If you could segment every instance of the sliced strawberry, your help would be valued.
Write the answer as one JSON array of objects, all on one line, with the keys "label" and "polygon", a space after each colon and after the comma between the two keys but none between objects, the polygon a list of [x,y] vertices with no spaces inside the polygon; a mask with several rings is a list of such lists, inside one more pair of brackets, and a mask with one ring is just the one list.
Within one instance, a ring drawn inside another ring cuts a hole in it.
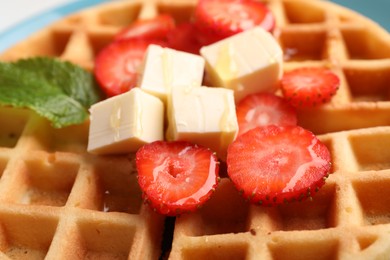
[{"label": "sliced strawberry", "polygon": [[285,99],[270,93],[257,93],[249,95],[239,102],[237,106],[236,111],[239,128],[239,135],[240,135],[258,126],[275,125],[285,126],[297,124],[297,115],[295,110]]},{"label": "sliced strawberry", "polygon": [[126,40],[116,41],[105,47],[98,55],[95,61],[94,73],[97,80],[102,89],[108,97],[114,96],[125,92],[136,86],[138,77],[138,71],[139,67],[142,62],[144,55],[149,44],[155,44],[164,45],[163,42],[152,40],[140,40],[128,39]]},{"label": "sliced strawberry", "polygon": [[174,29],[167,35],[168,47],[181,51],[187,52],[199,55],[199,51],[202,46],[201,42],[199,40],[199,33],[197,29],[193,23],[186,22],[188,23],[183,23],[179,25]]},{"label": "sliced strawberry", "polygon": [[313,195],[324,184],[331,167],[330,158],[330,153],[326,146],[322,143],[310,132],[298,126],[272,126],[257,127],[240,136],[229,146],[227,158],[228,175],[231,179],[238,190],[242,192],[243,197],[249,200],[253,203],[270,206],[297,200],[302,200]]},{"label": "sliced strawberry", "polygon": [[207,37],[210,37],[209,43],[228,37],[235,34],[252,28],[256,26],[261,26],[268,31],[272,31],[275,25],[275,18],[269,9],[262,2],[251,0],[200,0],[195,11],[195,22],[200,31]]},{"label": "sliced strawberry", "polygon": [[168,33],[175,28],[175,22],[172,16],[165,14],[160,15],[150,19],[138,20],[133,23],[128,27],[124,29],[115,36],[115,40],[127,39],[131,38],[142,39],[152,39],[165,40]]},{"label": "sliced strawberry", "polygon": [[340,81],[337,75],[330,70],[325,68],[303,67],[284,73],[284,74],[281,80],[281,88],[284,96],[294,107],[311,107],[329,102],[338,89],[340,84]]},{"label": "sliced strawberry", "polygon": [[143,192],[143,196],[146,202],[150,203],[151,207],[161,214],[172,216],[187,212],[194,211],[208,200],[216,187],[217,187],[219,166],[215,154],[206,148],[183,141],[168,142],[162,141],[156,141],[140,148],[136,155],[136,164],[138,172],[138,182]]}]

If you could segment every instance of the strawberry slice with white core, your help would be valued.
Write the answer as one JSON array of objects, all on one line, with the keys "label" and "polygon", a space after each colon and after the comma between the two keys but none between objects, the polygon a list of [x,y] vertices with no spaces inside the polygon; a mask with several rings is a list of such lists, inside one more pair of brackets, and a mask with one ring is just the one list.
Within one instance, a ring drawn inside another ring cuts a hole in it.
[{"label": "strawberry slice with white core", "polygon": [[257,127],[238,137],[228,148],[227,165],[228,174],[237,189],[242,193],[243,197],[256,204],[271,206],[297,200],[302,200],[313,195],[325,182],[331,168],[330,153],[326,146],[312,133],[298,126],[272,126]]},{"label": "strawberry slice with white core", "polygon": [[214,153],[207,148],[183,141],[166,142],[164,141],[157,141],[141,147],[136,154],[136,164],[138,172],[138,181],[143,193],[144,200],[155,210],[162,214],[172,216],[196,210],[208,200],[217,186],[218,182],[218,178],[219,166],[217,158]]},{"label": "strawberry slice with white core", "polygon": [[239,127],[239,131],[238,135],[241,135],[249,130],[259,126],[274,125],[284,126],[295,125],[297,124],[297,115],[295,110],[285,99],[270,93],[257,93],[255,94],[250,94],[240,101],[236,109],[237,119]]},{"label": "strawberry slice with white core", "polygon": [[312,107],[327,103],[331,100],[332,96],[335,95],[339,87],[340,83],[339,77],[330,70],[325,68],[303,67],[284,73],[284,74],[281,80],[281,88],[284,96],[294,107]]},{"label": "strawberry slice with white core", "polygon": [[200,0],[196,8],[195,15],[195,22],[201,32],[211,37],[210,42],[222,39],[252,28],[259,25],[268,31],[272,31],[275,25],[275,18],[269,9],[262,2],[251,0]]},{"label": "strawberry slice with white core", "polygon": [[138,71],[148,46],[151,44],[165,45],[164,42],[153,40],[142,40],[126,39],[111,43],[99,52],[95,62],[94,74],[100,86],[106,95],[109,97],[121,94],[128,91],[136,86],[138,78],[139,71]]}]

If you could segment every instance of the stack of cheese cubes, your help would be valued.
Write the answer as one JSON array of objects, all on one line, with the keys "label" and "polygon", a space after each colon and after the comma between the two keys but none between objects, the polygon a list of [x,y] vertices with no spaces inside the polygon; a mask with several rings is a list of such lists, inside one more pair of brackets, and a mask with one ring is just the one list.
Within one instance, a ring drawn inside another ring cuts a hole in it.
[{"label": "stack of cheese cubes", "polygon": [[[154,45],[150,45],[145,55],[138,87],[132,89],[128,92],[105,100],[92,106],[90,110],[91,116],[88,151],[97,154],[113,154],[134,152],[144,144],[158,140],[184,140],[205,146],[216,152],[220,158],[224,159],[228,145],[234,140],[238,131],[238,127],[235,109],[235,104],[245,96],[252,93],[269,91],[273,92],[282,72],[282,64],[283,54],[281,48],[271,34],[259,27],[257,27],[204,47],[200,50],[201,56],[175,50]],[[213,86],[202,86],[204,71],[205,70]]]}]

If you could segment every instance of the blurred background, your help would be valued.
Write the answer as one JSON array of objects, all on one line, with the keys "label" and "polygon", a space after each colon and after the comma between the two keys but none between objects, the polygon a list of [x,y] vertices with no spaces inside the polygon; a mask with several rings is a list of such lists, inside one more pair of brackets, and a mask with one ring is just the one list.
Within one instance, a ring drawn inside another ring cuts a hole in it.
[{"label": "blurred background", "polygon": [[[0,0],[0,51],[5,46],[9,46],[24,38],[28,34],[39,29],[45,25],[59,19],[63,15],[81,8],[109,0]],[[328,0],[340,4],[357,11],[369,17],[381,25],[390,32],[390,0]],[[53,12],[54,9],[58,12]]]},{"label": "blurred background", "polygon": [[13,26],[26,19],[30,18],[47,10],[50,10],[58,6],[76,1],[77,0],[0,0],[0,33],[8,28]]}]

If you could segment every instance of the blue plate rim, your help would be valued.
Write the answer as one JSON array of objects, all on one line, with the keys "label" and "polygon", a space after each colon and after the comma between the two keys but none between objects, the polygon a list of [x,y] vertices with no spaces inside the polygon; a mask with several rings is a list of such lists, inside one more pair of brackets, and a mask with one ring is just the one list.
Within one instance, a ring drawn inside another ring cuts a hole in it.
[{"label": "blue plate rim", "polygon": [[0,53],[3,52],[17,43],[27,38],[27,37],[48,25],[72,13],[95,5],[107,2],[110,0],[76,0],[73,2],[67,3],[51,9],[44,11],[24,20],[20,22],[15,25],[8,28],[0,34]]},{"label": "blue plate rim", "polygon": [[[15,25],[8,28],[4,31],[0,33],[0,54],[17,43],[27,38],[27,37],[48,25],[74,12],[103,3],[110,1],[111,0],[74,0],[74,2],[67,3],[51,9],[42,12],[24,20],[20,22]],[[389,30],[390,26],[390,23],[380,24],[377,20],[372,18],[368,13],[362,12],[362,0],[355,2],[356,6],[351,6],[355,4],[348,2],[340,2],[346,0],[330,0],[337,4],[356,11],[361,13],[368,18],[375,21],[382,27],[386,30]],[[389,6],[390,8],[390,1]]]}]

